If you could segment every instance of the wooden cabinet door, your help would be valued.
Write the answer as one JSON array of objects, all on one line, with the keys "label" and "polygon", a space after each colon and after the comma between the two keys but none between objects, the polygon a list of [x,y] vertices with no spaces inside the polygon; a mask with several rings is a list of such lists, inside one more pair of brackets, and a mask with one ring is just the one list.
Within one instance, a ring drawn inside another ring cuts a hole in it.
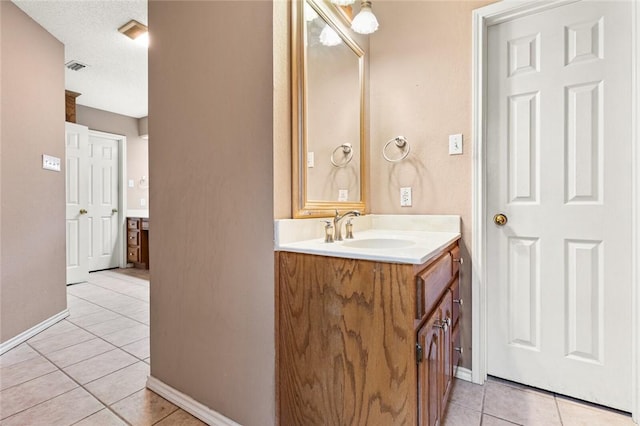
[{"label": "wooden cabinet door", "polygon": [[418,387],[419,425],[424,426],[430,426],[439,424],[440,418],[440,399],[439,384],[442,378],[442,370],[441,365],[442,353],[442,335],[440,327],[442,319],[440,310],[437,309],[418,332],[418,343],[422,348],[422,356],[418,364]]}]

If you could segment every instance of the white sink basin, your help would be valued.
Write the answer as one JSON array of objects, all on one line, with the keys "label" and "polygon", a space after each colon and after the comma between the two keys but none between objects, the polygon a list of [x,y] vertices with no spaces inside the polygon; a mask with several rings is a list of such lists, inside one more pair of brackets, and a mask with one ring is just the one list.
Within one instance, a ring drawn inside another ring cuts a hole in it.
[{"label": "white sink basin", "polygon": [[370,238],[368,239],[360,239],[349,241],[344,242],[342,245],[345,247],[371,249],[382,249],[405,248],[410,247],[416,245],[416,242],[414,241],[402,239],[388,238]]}]

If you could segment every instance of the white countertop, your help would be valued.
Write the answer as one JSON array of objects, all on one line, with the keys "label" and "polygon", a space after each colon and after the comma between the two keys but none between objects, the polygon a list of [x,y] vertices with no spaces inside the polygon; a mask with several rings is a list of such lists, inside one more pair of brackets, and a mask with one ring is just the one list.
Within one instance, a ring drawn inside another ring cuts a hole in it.
[{"label": "white countertop", "polygon": [[[319,219],[299,219],[277,220],[275,224],[275,250],[356,259],[413,264],[421,264],[429,260],[446,247],[460,238],[460,216],[410,215],[368,215],[353,219],[354,229],[354,239],[328,243],[324,243],[324,223]],[[399,247],[380,248],[350,247],[349,244],[367,244],[367,240],[386,240],[382,242],[398,243]]]}]

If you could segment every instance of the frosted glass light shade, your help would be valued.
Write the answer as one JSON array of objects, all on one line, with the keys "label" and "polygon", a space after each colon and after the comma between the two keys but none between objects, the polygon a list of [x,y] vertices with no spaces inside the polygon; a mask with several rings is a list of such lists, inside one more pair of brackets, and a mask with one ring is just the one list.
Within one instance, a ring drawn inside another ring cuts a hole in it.
[{"label": "frosted glass light shade", "polygon": [[352,4],[355,3],[355,0],[331,0],[331,4],[332,3],[339,6],[347,6]]},{"label": "frosted glass light shade", "polygon": [[379,25],[377,19],[373,13],[371,9],[371,3],[368,1],[363,1],[362,6],[360,11],[353,20],[351,26],[352,30],[358,33],[363,34],[370,34],[376,31]]},{"label": "frosted glass light shade", "polygon": [[304,15],[306,22],[310,22],[314,20],[319,17],[319,16],[315,10],[305,1],[304,4]]},{"label": "frosted glass light shade", "polygon": [[326,23],[323,29],[320,34],[319,38],[322,45],[327,46],[334,46],[338,45],[343,41],[340,37],[333,28],[332,28]]}]

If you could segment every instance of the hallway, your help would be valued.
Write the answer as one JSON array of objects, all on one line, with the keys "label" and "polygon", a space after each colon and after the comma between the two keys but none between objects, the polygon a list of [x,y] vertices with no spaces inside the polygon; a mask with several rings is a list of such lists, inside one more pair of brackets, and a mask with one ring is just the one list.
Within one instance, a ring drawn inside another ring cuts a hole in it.
[{"label": "hallway", "polygon": [[0,356],[0,422],[3,426],[18,425],[204,425],[200,421],[144,387],[149,373],[149,286],[148,271],[129,269],[104,271],[90,274],[89,282],[66,287],[70,316],[19,346]]}]

